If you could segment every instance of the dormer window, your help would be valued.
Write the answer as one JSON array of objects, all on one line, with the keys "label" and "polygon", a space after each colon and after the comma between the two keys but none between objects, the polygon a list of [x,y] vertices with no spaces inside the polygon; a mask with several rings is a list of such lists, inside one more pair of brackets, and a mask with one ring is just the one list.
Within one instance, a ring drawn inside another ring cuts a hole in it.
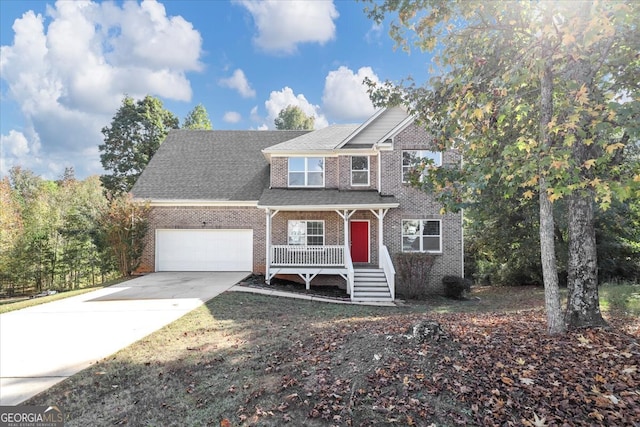
[{"label": "dormer window", "polygon": [[324,187],[324,158],[320,157],[290,157],[288,160],[288,187]]},{"label": "dormer window", "polygon": [[351,186],[369,186],[369,156],[351,156]]},{"label": "dormer window", "polygon": [[410,172],[420,165],[424,158],[432,160],[432,165],[438,167],[442,165],[442,152],[423,150],[402,150],[402,182],[405,183],[409,182],[409,176]]}]

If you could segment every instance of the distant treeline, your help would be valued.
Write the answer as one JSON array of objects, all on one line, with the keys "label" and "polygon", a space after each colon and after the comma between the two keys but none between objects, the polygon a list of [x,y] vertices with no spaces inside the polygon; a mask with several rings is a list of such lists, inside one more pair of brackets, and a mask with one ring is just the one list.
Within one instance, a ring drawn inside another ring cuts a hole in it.
[{"label": "distant treeline", "polygon": [[105,196],[98,176],[92,176],[83,180],[77,180],[69,167],[58,181],[44,180],[30,171],[15,166],[0,182],[0,296],[27,295],[47,290],[67,290],[96,285],[117,277],[129,274],[135,267],[135,249],[140,243],[139,237],[146,229],[145,208],[134,206],[126,196],[109,199]]}]

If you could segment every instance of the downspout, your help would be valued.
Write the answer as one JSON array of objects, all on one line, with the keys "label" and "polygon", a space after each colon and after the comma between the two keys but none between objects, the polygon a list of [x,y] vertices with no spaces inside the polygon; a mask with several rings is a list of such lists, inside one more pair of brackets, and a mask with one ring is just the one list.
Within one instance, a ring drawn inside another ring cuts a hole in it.
[{"label": "downspout", "polygon": [[270,255],[271,237],[271,219],[270,208],[265,208],[266,216],[266,236],[265,241],[266,245],[265,262],[265,281],[268,285],[270,281],[270,265],[271,259]]},{"label": "downspout", "polygon": [[377,164],[378,174],[377,178],[378,184],[377,182],[378,190],[379,194],[382,194],[382,190],[381,185],[382,181],[381,176],[381,151],[378,149],[377,148],[378,154],[377,153],[378,161],[378,166]]},{"label": "downspout", "polygon": [[378,267],[382,269],[382,254],[384,243],[383,238],[384,240],[384,226],[383,222],[386,212],[383,213],[383,209],[379,209],[378,212]]}]

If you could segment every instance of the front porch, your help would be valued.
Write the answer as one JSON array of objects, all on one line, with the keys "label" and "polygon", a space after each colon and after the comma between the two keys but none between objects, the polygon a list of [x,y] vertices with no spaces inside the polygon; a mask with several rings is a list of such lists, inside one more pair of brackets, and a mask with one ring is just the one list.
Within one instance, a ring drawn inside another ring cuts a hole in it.
[{"label": "front porch", "polygon": [[[296,275],[304,281],[306,289],[310,289],[311,281],[319,275],[338,275],[345,281],[347,293],[353,301],[393,301],[395,297],[395,271],[388,251],[383,242],[383,222],[388,209],[365,209],[303,210],[270,209],[266,208],[266,279],[267,283],[277,275]],[[304,236],[301,242],[299,236],[291,236],[292,221],[294,230],[302,222],[322,222],[322,226],[315,224],[309,224],[309,229],[315,227],[323,230],[316,235]],[[372,249],[364,252],[353,243],[357,227],[352,226],[356,222],[365,223],[367,232],[366,245]],[[307,244],[313,239],[322,244]],[[354,257],[352,250],[359,252]],[[292,218],[306,218],[301,221]],[[284,239],[289,244],[282,244]]]},{"label": "front porch", "polygon": [[395,299],[395,272],[389,253],[383,243],[384,218],[388,210],[400,206],[394,196],[383,196],[377,191],[343,191],[336,189],[280,189],[266,189],[257,205],[266,211],[266,232],[265,275],[267,283],[277,275],[294,274],[303,279],[308,290],[313,279],[319,275],[338,275],[345,280],[347,292],[353,301],[367,298],[371,301],[382,297],[364,295],[358,291],[359,285],[364,282],[358,280],[354,263],[365,262],[382,271],[388,291],[387,301]]},{"label": "front porch", "polygon": [[348,247],[341,245],[271,245],[269,249],[269,260],[266,277],[267,283],[276,275],[286,275],[290,274],[297,275],[304,280],[306,288],[309,291],[311,281],[318,275],[339,275],[344,279],[347,285],[347,293],[351,296],[350,286],[353,282],[353,266]]}]

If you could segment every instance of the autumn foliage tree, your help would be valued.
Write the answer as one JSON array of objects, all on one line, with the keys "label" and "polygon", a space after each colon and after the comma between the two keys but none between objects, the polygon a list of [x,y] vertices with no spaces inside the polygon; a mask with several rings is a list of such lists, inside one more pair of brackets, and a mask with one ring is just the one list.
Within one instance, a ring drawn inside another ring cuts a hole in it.
[{"label": "autumn foliage tree", "polygon": [[[391,14],[390,34],[405,50],[414,47],[434,52],[434,65],[439,68],[423,86],[410,78],[400,84],[386,83],[380,87],[370,82],[372,97],[377,105],[405,104],[436,137],[441,150],[452,148],[460,151],[464,159],[462,169],[432,168],[425,164],[430,180],[415,180],[414,184],[437,193],[448,208],[459,209],[469,202],[480,200],[487,189],[499,187],[506,197],[532,199],[538,194],[540,240],[548,324],[550,333],[562,332],[566,326],[604,325],[599,309],[594,206],[607,209],[613,201],[637,197],[640,175],[638,163],[624,160],[631,148],[637,145],[640,128],[640,88],[637,81],[640,70],[640,31],[640,5],[636,2],[529,2],[521,1],[505,2],[421,0],[399,2],[390,0],[366,8],[370,17],[380,23]],[[564,316],[560,315],[554,234],[553,203],[566,199],[568,231],[568,301]]]},{"label": "autumn foliage tree", "polygon": [[92,176],[82,180],[76,179],[72,168],[68,168],[59,180],[45,180],[29,170],[14,166],[0,183],[0,201],[2,205],[0,212],[0,293],[27,294],[49,290],[68,290],[101,283],[112,277],[115,266],[106,252],[106,248],[98,238],[99,226],[97,219],[106,204],[98,176]]},{"label": "autumn foliage tree", "polygon": [[108,206],[102,212],[99,219],[102,240],[106,243],[122,277],[129,277],[140,264],[144,243],[143,239],[148,229],[148,219],[150,208],[148,204],[134,202],[130,194],[110,198]]}]

